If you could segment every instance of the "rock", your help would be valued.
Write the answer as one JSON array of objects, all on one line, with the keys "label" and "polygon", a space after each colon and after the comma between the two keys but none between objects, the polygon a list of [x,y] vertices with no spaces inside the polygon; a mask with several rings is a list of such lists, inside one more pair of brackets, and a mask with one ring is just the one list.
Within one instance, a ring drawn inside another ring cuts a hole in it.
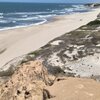
[{"label": "rock", "polygon": [[[51,77],[48,73],[46,69],[42,64],[42,62],[38,61],[30,61],[30,63],[29,61],[27,65],[26,63],[21,65],[18,70],[15,71],[15,72],[7,82],[0,86],[0,100],[27,100],[25,99],[30,100],[45,100],[43,94],[44,96],[44,86],[48,85],[52,85],[51,84],[55,78],[55,77],[51,75]],[[50,98],[50,94],[46,91],[45,92],[46,96],[47,94],[46,98]]]},{"label": "rock", "polygon": [[52,97],[50,93],[47,89],[43,89],[43,100],[46,100],[52,98],[53,96]]}]

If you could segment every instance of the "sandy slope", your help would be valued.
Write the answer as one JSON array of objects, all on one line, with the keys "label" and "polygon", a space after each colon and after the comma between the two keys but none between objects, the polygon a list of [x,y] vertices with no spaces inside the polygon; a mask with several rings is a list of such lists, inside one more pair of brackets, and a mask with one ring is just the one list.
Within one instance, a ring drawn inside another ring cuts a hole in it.
[{"label": "sandy slope", "polygon": [[55,82],[55,83],[54,85],[50,87],[51,86],[47,87],[47,88],[51,94],[52,95],[56,97],[49,99],[47,100],[100,100],[100,83],[93,80],[88,79],[76,78],[67,78],[66,80],[58,81],[60,82]]},{"label": "sandy slope", "polygon": [[75,29],[95,19],[96,19],[96,17],[100,11],[100,9],[97,9],[97,10],[90,12],[83,13],[79,14],[74,14],[65,16],[57,17],[59,20],[49,23],[43,25],[35,26],[28,27],[15,29],[3,31],[0,31],[0,62],[0,67],[1,67],[6,63],[12,59],[16,57],[30,52],[39,48],[44,45],[48,42],[54,38],[59,36],[65,33]]}]

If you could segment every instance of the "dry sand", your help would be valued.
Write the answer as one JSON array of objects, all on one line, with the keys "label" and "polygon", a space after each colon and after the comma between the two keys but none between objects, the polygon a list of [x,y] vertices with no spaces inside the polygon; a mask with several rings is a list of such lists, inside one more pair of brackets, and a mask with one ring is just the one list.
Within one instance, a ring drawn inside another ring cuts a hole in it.
[{"label": "dry sand", "polygon": [[1,67],[6,63],[16,57],[20,56],[24,54],[26,54],[39,48],[46,44],[51,40],[65,33],[73,30],[83,25],[84,25],[93,20],[96,19],[96,18],[100,11],[100,9],[96,9],[96,10],[90,12],[80,13],[68,15],[61,16],[56,18],[57,20],[52,22],[41,25],[35,26],[26,27],[22,28],[12,29],[8,30],[0,31],[0,67]]},{"label": "dry sand", "polygon": [[49,90],[49,91],[53,97],[54,95],[55,97],[47,100],[100,100],[100,83],[90,79],[74,78],[67,78],[66,80],[62,80],[54,83],[54,85],[50,86],[49,86],[45,89]]}]

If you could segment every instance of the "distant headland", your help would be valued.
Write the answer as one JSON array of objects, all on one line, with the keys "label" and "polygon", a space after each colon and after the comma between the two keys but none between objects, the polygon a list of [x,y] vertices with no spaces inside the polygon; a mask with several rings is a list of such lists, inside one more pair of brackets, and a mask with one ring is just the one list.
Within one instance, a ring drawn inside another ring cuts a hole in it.
[{"label": "distant headland", "polygon": [[97,8],[100,7],[100,3],[88,3],[86,4],[85,5],[85,6],[93,8]]}]

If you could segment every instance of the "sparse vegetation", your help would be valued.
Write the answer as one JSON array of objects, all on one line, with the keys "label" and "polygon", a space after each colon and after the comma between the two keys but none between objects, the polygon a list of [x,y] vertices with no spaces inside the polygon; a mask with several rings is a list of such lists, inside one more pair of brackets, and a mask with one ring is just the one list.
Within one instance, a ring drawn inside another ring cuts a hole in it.
[{"label": "sparse vegetation", "polygon": [[35,56],[40,53],[41,50],[37,50],[32,52],[31,52],[27,55],[35,55]]},{"label": "sparse vegetation", "polygon": [[100,20],[95,20],[90,22],[86,25],[92,26],[93,25],[100,25]]},{"label": "sparse vegetation", "polygon": [[11,66],[8,70],[2,71],[0,71],[0,77],[7,76],[11,76],[14,72],[15,70],[12,64]]},{"label": "sparse vegetation", "polygon": [[49,68],[49,70],[48,71],[52,74],[56,76],[65,74],[64,71],[64,70],[57,66],[56,66]]}]

